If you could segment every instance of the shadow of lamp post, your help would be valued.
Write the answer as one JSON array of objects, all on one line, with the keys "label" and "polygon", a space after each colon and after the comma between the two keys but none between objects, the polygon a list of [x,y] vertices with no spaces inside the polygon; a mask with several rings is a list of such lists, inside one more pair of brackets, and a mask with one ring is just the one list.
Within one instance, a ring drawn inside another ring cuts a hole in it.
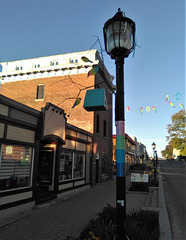
[{"label": "shadow of lamp post", "polygon": [[125,129],[124,106],[124,73],[123,69],[124,65],[124,58],[128,57],[130,53],[134,50],[135,46],[135,23],[129,18],[125,17],[124,13],[119,9],[113,18],[109,19],[104,25],[103,31],[104,35],[105,48],[106,52],[110,55],[112,59],[115,59],[116,69],[116,100],[115,107],[116,141],[116,163],[117,167],[116,186],[116,198],[117,220],[117,230],[118,240],[128,239],[126,235],[126,197],[125,174]]}]

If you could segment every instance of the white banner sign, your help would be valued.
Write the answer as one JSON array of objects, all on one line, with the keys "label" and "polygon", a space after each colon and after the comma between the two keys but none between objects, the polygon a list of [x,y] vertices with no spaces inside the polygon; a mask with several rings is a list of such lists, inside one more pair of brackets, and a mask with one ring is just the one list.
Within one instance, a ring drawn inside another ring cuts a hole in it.
[{"label": "white banner sign", "polygon": [[147,174],[135,173],[131,173],[131,182],[148,182],[149,180],[149,175]]}]

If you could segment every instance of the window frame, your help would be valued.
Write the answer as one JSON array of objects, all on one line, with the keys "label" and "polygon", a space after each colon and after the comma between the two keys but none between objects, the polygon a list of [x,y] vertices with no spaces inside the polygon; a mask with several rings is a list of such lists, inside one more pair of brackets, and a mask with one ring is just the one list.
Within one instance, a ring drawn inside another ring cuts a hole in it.
[{"label": "window frame", "polygon": [[103,135],[106,139],[107,135],[107,124],[106,120],[103,120]]},{"label": "window frame", "polygon": [[45,85],[43,84],[38,84],[37,87],[36,96],[36,100],[44,100]]},{"label": "window frame", "polygon": [[[68,181],[75,181],[79,179],[84,179],[85,177],[85,165],[86,153],[81,151],[74,151],[76,152],[67,149],[63,149],[61,153],[60,154],[59,174],[59,182],[62,183]],[[65,171],[61,171],[61,170],[63,167],[61,165],[62,161],[61,156],[65,154],[67,155],[71,155],[72,157],[72,161],[71,174],[71,178],[63,179],[62,179],[63,177],[62,178],[62,172],[64,172],[64,174],[63,175],[67,175],[65,173]],[[82,155],[83,160],[82,164],[83,162],[82,169],[82,176],[78,177],[75,177],[75,163],[77,160],[77,155]]]},{"label": "window frame", "polygon": [[[18,160],[19,159],[15,159],[15,162],[13,167],[15,172],[15,175],[19,181],[19,183],[19,185],[17,181],[17,185],[16,187],[12,187],[5,189],[1,190],[0,188],[0,193],[5,192],[10,192],[8,191],[27,189],[32,187],[33,173],[33,167],[34,161],[35,149],[33,146],[25,145],[21,145],[5,143],[1,143],[0,146],[0,170],[2,165],[3,145],[7,146],[11,146],[13,150],[13,147],[20,148],[24,148],[24,156],[21,152],[20,154],[21,158]],[[29,157],[28,156],[27,152],[30,147],[30,160],[29,169],[29,173],[28,178],[30,178],[24,181],[28,181],[29,184],[25,186],[21,186],[20,183],[20,181],[24,179],[24,177],[22,176],[18,176],[22,173],[20,173],[20,169],[18,170],[17,168],[18,173],[16,173],[16,165],[18,169],[22,167],[24,171],[25,169],[25,161],[27,161],[25,158],[25,157]],[[10,185],[11,177],[7,179],[5,177],[6,183],[7,184],[9,183],[7,181],[8,179]],[[17,154],[17,149],[16,152],[15,158],[18,157]],[[7,152],[6,156],[8,154]],[[25,159],[23,160],[22,160],[23,158]],[[19,162],[16,162],[17,161]]]}]

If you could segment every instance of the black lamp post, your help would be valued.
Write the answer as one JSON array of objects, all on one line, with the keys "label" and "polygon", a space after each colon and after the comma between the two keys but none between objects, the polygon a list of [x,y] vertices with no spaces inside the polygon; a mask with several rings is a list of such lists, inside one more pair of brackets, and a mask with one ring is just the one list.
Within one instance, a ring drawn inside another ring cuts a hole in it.
[{"label": "black lamp post", "polygon": [[156,177],[157,170],[157,159],[158,161],[157,151],[155,149],[154,153],[155,151],[155,178],[154,176],[156,182],[157,176]]},{"label": "black lamp post", "polygon": [[156,174],[157,162],[156,164],[157,160],[156,162],[157,156],[156,158],[157,154],[157,151],[154,149],[156,149],[156,145],[153,141],[152,145],[153,151],[154,167],[154,180],[156,180]]},{"label": "black lamp post", "polygon": [[117,220],[117,228],[118,240],[127,239],[126,232],[126,197],[125,174],[125,129],[124,106],[124,74],[123,72],[124,58],[128,57],[133,50],[135,46],[135,23],[130,19],[124,16],[119,8],[118,11],[113,18],[109,19],[105,24],[103,29],[104,33],[105,48],[106,52],[110,55],[112,59],[115,59],[116,69],[116,97],[115,110],[116,132],[116,163],[117,167],[116,196]]}]

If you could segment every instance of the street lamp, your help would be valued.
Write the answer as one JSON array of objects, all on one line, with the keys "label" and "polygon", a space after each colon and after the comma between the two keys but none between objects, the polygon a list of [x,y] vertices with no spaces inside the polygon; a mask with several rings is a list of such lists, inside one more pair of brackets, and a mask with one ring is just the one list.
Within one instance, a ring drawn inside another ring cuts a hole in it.
[{"label": "street lamp", "polygon": [[116,163],[117,167],[116,186],[116,198],[117,220],[117,228],[118,240],[123,239],[127,239],[126,232],[126,197],[125,174],[125,129],[124,106],[124,75],[123,70],[124,62],[124,58],[128,57],[133,50],[135,46],[135,23],[130,19],[124,16],[119,7],[117,13],[110,19],[105,23],[103,30],[104,35],[105,47],[106,52],[110,55],[112,59],[115,59],[116,69],[116,96],[115,111],[116,133]]},{"label": "street lamp", "polygon": [[156,145],[153,141],[152,145],[153,151],[153,155],[154,153],[154,151],[156,147]]},{"label": "street lamp", "polygon": [[155,149],[154,153],[155,151],[155,165],[154,176],[155,182],[157,178],[156,179],[157,167],[157,159],[158,161],[157,151]]},{"label": "street lamp", "polygon": [[156,149],[156,145],[153,141],[152,146],[153,152],[154,166],[154,180],[156,180],[156,170],[157,166],[156,162],[157,156],[156,158],[157,154],[157,151],[154,149]]}]

